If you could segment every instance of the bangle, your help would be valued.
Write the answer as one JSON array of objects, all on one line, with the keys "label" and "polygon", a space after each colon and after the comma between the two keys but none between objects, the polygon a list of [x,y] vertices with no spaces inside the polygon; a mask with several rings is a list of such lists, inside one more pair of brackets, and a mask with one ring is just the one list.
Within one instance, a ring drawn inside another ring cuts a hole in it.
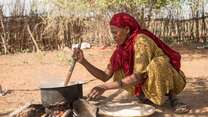
[{"label": "bangle", "polygon": [[120,81],[117,81],[120,88],[124,87],[123,86],[123,84],[122,80],[118,80]]}]

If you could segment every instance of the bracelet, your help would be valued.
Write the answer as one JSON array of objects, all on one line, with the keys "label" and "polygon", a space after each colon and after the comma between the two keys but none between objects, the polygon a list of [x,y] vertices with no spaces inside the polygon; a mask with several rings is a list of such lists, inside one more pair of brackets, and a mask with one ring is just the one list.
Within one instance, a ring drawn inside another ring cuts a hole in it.
[{"label": "bracelet", "polygon": [[123,84],[122,80],[118,80],[120,81],[117,81],[120,88],[124,87],[123,86]]}]

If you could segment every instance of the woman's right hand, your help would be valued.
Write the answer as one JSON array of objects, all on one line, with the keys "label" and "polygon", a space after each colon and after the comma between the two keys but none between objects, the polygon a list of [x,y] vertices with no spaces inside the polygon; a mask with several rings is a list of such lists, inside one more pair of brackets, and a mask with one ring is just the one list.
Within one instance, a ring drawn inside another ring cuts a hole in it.
[{"label": "woman's right hand", "polygon": [[80,63],[83,63],[84,59],[85,61],[84,55],[82,50],[78,48],[74,48],[73,54],[72,57],[73,59]]},{"label": "woman's right hand", "polygon": [[107,89],[108,88],[104,85],[99,85],[97,86],[96,86],[92,89],[88,95],[88,98],[91,99],[95,99],[103,94]]}]

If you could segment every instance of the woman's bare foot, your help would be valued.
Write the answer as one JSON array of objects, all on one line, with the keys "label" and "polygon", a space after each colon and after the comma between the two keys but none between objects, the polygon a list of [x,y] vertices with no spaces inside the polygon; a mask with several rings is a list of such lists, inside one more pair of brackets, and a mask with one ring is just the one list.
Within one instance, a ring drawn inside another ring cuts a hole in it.
[{"label": "woman's bare foot", "polygon": [[177,98],[170,96],[169,97],[170,104],[173,109],[174,113],[178,114],[182,114],[187,113],[190,111],[190,106],[184,103],[180,102]]}]

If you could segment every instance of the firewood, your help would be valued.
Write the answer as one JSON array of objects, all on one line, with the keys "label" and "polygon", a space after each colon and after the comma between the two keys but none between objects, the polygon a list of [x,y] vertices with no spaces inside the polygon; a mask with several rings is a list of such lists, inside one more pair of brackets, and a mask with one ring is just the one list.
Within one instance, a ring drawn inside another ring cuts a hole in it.
[{"label": "firewood", "polygon": [[72,110],[70,109],[68,109],[68,111],[67,109],[61,117],[68,117],[70,114]]},{"label": "firewood", "polygon": [[85,100],[83,99],[78,99],[80,100],[75,101],[73,105],[73,106],[75,110],[78,114],[79,117],[97,117],[97,115],[98,109],[95,105],[91,104]]},{"label": "firewood", "polygon": [[19,114],[24,110],[30,106],[31,104],[31,102],[30,102],[28,103],[27,103],[13,112],[8,116],[13,117],[15,117]]}]

